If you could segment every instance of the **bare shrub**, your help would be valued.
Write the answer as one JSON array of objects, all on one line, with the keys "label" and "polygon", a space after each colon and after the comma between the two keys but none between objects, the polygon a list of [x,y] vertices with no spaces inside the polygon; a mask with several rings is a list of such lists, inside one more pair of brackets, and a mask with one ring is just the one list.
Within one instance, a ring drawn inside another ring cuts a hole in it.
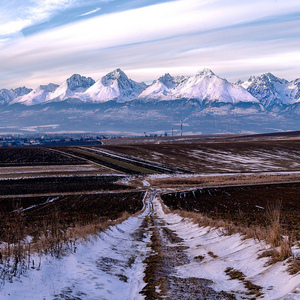
[{"label": "bare shrub", "polygon": [[269,223],[268,233],[268,237],[267,242],[273,246],[274,247],[278,247],[281,243],[281,226],[280,222],[281,208],[281,202],[277,201],[276,202],[268,204],[266,210],[266,218]]}]

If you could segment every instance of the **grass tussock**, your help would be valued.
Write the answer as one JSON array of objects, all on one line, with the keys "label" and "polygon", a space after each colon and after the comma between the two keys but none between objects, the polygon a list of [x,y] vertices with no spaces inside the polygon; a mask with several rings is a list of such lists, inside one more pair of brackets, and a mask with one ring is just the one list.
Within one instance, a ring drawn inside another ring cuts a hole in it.
[{"label": "grass tussock", "polygon": [[295,259],[292,259],[287,270],[291,275],[295,275],[299,273],[300,273],[300,259],[298,258],[299,259],[293,258]]},{"label": "grass tussock", "polygon": [[203,255],[197,255],[199,256],[195,256],[194,259],[200,261],[204,260],[205,256]]},{"label": "grass tussock", "polygon": [[277,201],[277,202],[273,203],[269,203],[267,206],[266,213],[266,219],[269,224],[268,229],[268,237],[267,242],[273,246],[274,247],[279,247],[282,241],[282,233],[280,221],[281,207],[281,203]]},{"label": "grass tussock", "polygon": [[211,251],[209,251],[208,254],[209,255],[213,258],[218,258],[218,255],[215,254]]},{"label": "grass tussock", "polygon": [[248,290],[247,294],[255,297],[256,298],[261,296],[264,294],[261,292],[262,288],[263,287],[253,284],[251,281],[247,280],[245,275],[239,270],[229,267],[227,269],[226,267],[225,273],[229,276],[231,280],[238,280],[242,282],[247,290]]}]

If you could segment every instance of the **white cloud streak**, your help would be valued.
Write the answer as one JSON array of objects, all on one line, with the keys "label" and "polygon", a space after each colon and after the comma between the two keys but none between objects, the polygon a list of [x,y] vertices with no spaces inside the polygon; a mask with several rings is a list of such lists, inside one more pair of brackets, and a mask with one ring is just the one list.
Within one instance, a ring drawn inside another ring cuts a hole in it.
[{"label": "white cloud streak", "polygon": [[12,34],[16,34],[26,27],[48,20],[50,17],[58,11],[63,10],[72,5],[75,0],[44,0],[20,1],[10,0],[7,5],[3,6],[0,12],[0,36],[3,36]]},{"label": "white cloud streak", "polygon": [[96,8],[98,9],[95,9],[86,13],[81,14],[80,16],[85,16],[93,14],[101,10],[101,8]]},{"label": "white cloud streak", "polygon": [[[146,80],[155,79],[163,69],[174,74],[182,72],[187,75],[202,67],[210,67],[217,73],[226,74],[232,78],[249,71],[254,72],[291,69],[290,76],[295,73],[296,68],[300,69],[299,56],[300,21],[288,21],[278,24],[273,20],[281,20],[280,16],[300,12],[300,4],[298,0],[272,0],[244,2],[240,1],[179,0],[170,2],[92,18],[41,33],[1,45],[0,62],[0,78],[6,78],[1,84],[16,84],[22,78],[23,82],[40,83],[55,78],[62,81],[73,72],[85,72],[86,75],[99,74],[97,77],[117,66],[123,68],[130,74],[136,75],[136,80]],[[56,1],[45,0],[54,9]],[[22,77],[26,73],[26,82]],[[137,75],[140,69],[141,76]],[[67,6],[69,1],[64,1]]]}]

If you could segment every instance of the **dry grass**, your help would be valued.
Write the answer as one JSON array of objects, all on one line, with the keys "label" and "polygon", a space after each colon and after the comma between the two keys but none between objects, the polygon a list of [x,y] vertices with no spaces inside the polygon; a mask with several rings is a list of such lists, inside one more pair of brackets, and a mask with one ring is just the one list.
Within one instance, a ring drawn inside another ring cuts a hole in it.
[{"label": "dry grass", "polygon": [[216,176],[214,175],[196,175],[189,177],[175,177],[173,176],[169,178],[152,179],[146,180],[153,186],[159,188],[171,188],[175,190],[184,190],[191,189],[197,187],[211,187],[244,185],[255,184],[283,183],[288,182],[300,182],[300,174],[293,173],[265,174],[257,174],[253,174],[241,175],[241,174]]},{"label": "dry grass", "polygon": [[[41,254],[49,254],[58,258],[69,252],[76,252],[78,242],[80,242],[89,240],[91,236],[94,236],[107,229],[111,226],[113,226],[122,222],[132,215],[125,211],[119,218],[112,221],[110,220],[106,220],[102,222],[96,222],[83,226],[76,225],[74,228],[70,228],[64,232],[58,229],[59,228],[58,223],[54,223],[51,230],[46,233],[34,242],[25,242],[20,240],[15,243],[2,244],[0,250],[0,287],[7,281],[12,282],[13,278],[21,275],[26,272],[29,268],[35,269],[39,269],[41,265]],[[35,261],[32,256],[36,253],[39,257],[39,261]],[[18,228],[16,232],[18,239]],[[137,212],[135,215],[139,214],[141,212]]]},{"label": "dry grass", "polygon": [[231,280],[235,280],[236,279],[242,282],[247,290],[248,290],[247,294],[249,295],[253,295],[256,298],[261,296],[263,295],[262,291],[261,293],[262,287],[254,284],[248,280],[246,280],[246,276],[240,271],[229,267],[227,268],[226,268],[225,272],[229,277],[230,275]]},{"label": "dry grass", "polygon": [[291,261],[287,270],[291,275],[294,275],[300,273],[300,259],[295,259],[291,260]]},{"label": "dry grass", "polygon": [[197,255],[199,256],[196,256],[193,258],[200,261],[204,260],[205,256],[201,255]]},{"label": "dry grass", "polygon": [[[144,270],[145,275],[143,279],[146,284],[140,293],[140,294],[144,295],[146,300],[155,299],[164,299],[166,295],[166,280],[162,275],[161,277],[163,262],[163,254],[161,250],[161,245],[158,231],[154,226],[154,222],[152,217],[146,217],[143,222],[144,228],[150,228],[152,232],[150,245],[151,249],[151,255],[147,256],[143,262],[146,266],[145,271]],[[158,288],[159,286],[159,292]]]},{"label": "dry grass", "polygon": [[[34,212],[24,211],[17,207],[9,213],[5,213],[1,219],[1,224],[6,229],[0,236],[2,242],[0,245],[0,287],[6,280],[11,281],[13,277],[21,275],[29,268],[39,268],[40,263],[32,259],[33,254],[37,254],[39,258],[44,254],[49,254],[55,257],[60,257],[69,252],[76,252],[78,242],[87,241],[93,236],[106,229],[122,222],[131,216],[137,215],[141,212],[142,204],[141,198],[143,193],[136,198],[137,203],[133,203],[133,198],[126,194],[119,194],[115,200],[119,199],[119,202],[115,201],[115,211],[108,205],[111,201],[114,206],[113,199],[108,197],[112,194],[106,195],[107,201],[98,201],[98,207],[92,194],[85,203],[84,199],[75,200],[71,202],[64,198],[56,201],[39,206]],[[84,203],[94,206],[92,211],[89,206],[84,208]],[[65,211],[56,209],[65,207]],[[65,200],[67,200],[66,206],[63,206]],[[134,206],[139,202],[141,206]],[[69,212],[68,208],[74,209]],[[101,211],[103,215],[98,215]],[[54,210],[50,211],[53,206]],[[27,239],[28,235],[31,239]]]},{"label": "dry grass", "polygon": [[268,203],[266,211],[266,218],[270,224],[268,228],[268,237],[267,242],[273,246],[274,247],[278,247],[281,243],[282,238],[281,235],[282,233],[280,221],[281,207],[281,202],[277,201],[278,202]]},{"label": "dry grass", "polygon": [[209,255],[213,258],[218,258],[218,255],[215,254],[211,251],[209,251],[208,254]]},{"label": "dry grass", "polygon": [[[225,235],[229,235],[239,233],[243,235],[245,239],[248,238],[252,238],[261,241],[266,241],[272,248],[263,252],[258,258],[266,257],[270,257],[267,265],[273,264],[277,262],[286,260],[292,256],[291,246],[292,246],[293,239],[290,237],[283,239],[282,236],[282,230],[280,221],[281,207],[281,202],[276,202],[268,207],[265,213],[265,217],[267,226],[258,225],[246,226],[245,227],[241,221],[238,225],[230,221],[219,218],[212,218],[203,213],[181,210],[171,210],[163,204],[160,198],[164,212],[168,213],[172,212],[181,216],[184,218],[188,218],[200,226],[206,227],[206,226],[219,229],[220,234]],[[293,267],[288,269],[290,273],[300,271],[297,268],[299,264],[292,261]],[[207,253],[213,257],[218,257],[211,253]]]}]

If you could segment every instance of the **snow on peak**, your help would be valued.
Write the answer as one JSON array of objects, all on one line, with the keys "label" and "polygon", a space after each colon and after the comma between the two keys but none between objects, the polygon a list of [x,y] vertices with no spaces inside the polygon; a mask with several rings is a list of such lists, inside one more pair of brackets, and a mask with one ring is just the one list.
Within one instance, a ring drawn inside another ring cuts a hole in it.
[{"label": "snow on peak", "polygon": [[104,76],[100,79],[92,86],[86,91],[85,96],[85,100],[95,102],[104,102],[109,101],[115,99],[119,102],[129,101],[137,98],[146,87],[145,83],[138,83],[128,78],[128,77],[121,69],[117,69]]},{"label": "snow on peak", "polygon": [[158,79],[141,94],[138,98],[143,98],[163,100],[168,100],[181,99],[185,98],[212,101],[235,103],[240,102],[252,102],[256,103],[259,101],[253,97],[243,88],[232,84],[226,80],[218,77],[210,69],[204,69],[201,71],[197,72],[195,76],[189,77],[173,77],[168,73]]},{"label": "snow on peak", "polygon": [[59,86],[54,84],[42,85],[34,90],[23,87],[9,90],[5,89],[0,90],[0,104],[5,104],[22,103],[26,105],[32,105],[45,102],[58,101],[63,101],[71,98],[75,98],[85,102],[104,102],[112,100],[119,102],[124,102],[139,98],[144,99],[169,100],[182,99],[197,99],[200,101],[213,101],[229,103],[247,102],[260,103],[265,106],[288,104],[292,104],[296,102],[300,102],[300,78],[290,82],[284,79],[279,78],[271,73],[266,73],[259,76],[252,76],[245,82],[239,81],[235,84],[232,84],[225,79],[221,78],[214,74],[211,70],[206,68],[197,72],[194,76],[189,77],[181,76],[171,76],[168,72],[157,79],[149,86],[143,83],[138,83],[132,80],[119,68],[103,76],[96,83],[92,78],[74,74]]},{"label": "snow on peak", "polygon": [[107,86],[107,87],[112,85],[116,80],[121,81],[128,80],[128,78],[126,74],[120,69],[117,69],[109,73],[101,78],[101,84],[102,82],[103,86]]},{"label": "snow on peak", "polygon": [[1,89],[0,92],[0,104],[6,104],[10,102],[16,98],[17,96],[15,92],[13,90]]},{"label": "snow on peak", "polygon": [[204,70],[200,70],[196,73],[196,77],[200,76],[201,77],[206,76],[210,76],[215,75],[210,69],[206,68],[202,69]]},{"label": "snow on peak", "polygon": [[27,105],[31,105],[40,104],[49,100],[51,93],[55,91],[58,87],[58,85],[51,83],[47,85],[40,85],[38,88],[33,90],[29,93],[24,95],[17,98],[13,101],[10,103],[21,103]]},{"label": "snow on peak", "polygon": [[256,98],[265,106],[270,106],[276,104],[291,104],[299,101],[300,95],[299,88],[295,81],[289,83],[287,80],[279,78],[275,76],[271,73],[266,73],[257,77],[251,76],[246,82],[240,82],[237,84],[243,87]]},{"label": "snow on peak", "polygon": [[176,98],[192,98],[200,100],[213,101],[229,103],[248,102],[252,102],[256,103],[259,101],[252,96],[243,88],[230,83],[225,79],[223,79],[215,75],[212,71],[208,69],[204,69],[188,79],[178,86],[175,93]]},{"label": "snow on peak", "polygon": [[174,77],[172,76],[168,73],[166,73],[166,74],[162,76],[157,80],[156,80],[139,95],[139,98],[157,99],[162,100],[171,100],[174,98],[173,95],[178,85],[179,85],[184,82],[188,78],[184,76],[178,76]]},{"label": "snow on peak", "polygon": [[88,77],[82,76],[78,74],[74,74],[64,82],[54,91],[49,96],[47,101],[61,101],[65,100],[69,98],[80,98],[81,94],[85,92],[88,88],[94,84],[96,82],[90,77]]},{"label": "snow on peak", "polygon": [[88,77],[82,76],[78,74],[73,74],[69,79],[68,77],[67,82],[68,88],[72,91],[74,91],[78,89],[78,88],[82,88],[86,89],[93,85],[96,82],[90,77]]},{"label": "snow on peak", "polygon": [[13,89],[7,90],[9,89],[1,89],[0,92],[0,104],[7,104],[11,102],[17,98],[17,97],[25,95],[31,92],[32,90],[25,87],[18,87],[20,88]]},{"label": "snow on peak", "polygon": [[168,73],[164,74],[166,75],[161,76],[158,80],[159,81],[165,85],[168,89],[172,89],[176,87],[185,80],[186,80],[186,77],[182,76],[178,76],[174,77],[172,76]]},{"label": "snow on peak", "polygon": [[28,88],[27,89],[24,85],[23,87],[19,87],[13,90],[16,94],[17,96],[17,97],[25,95],[31,92],[33,90]]}]

